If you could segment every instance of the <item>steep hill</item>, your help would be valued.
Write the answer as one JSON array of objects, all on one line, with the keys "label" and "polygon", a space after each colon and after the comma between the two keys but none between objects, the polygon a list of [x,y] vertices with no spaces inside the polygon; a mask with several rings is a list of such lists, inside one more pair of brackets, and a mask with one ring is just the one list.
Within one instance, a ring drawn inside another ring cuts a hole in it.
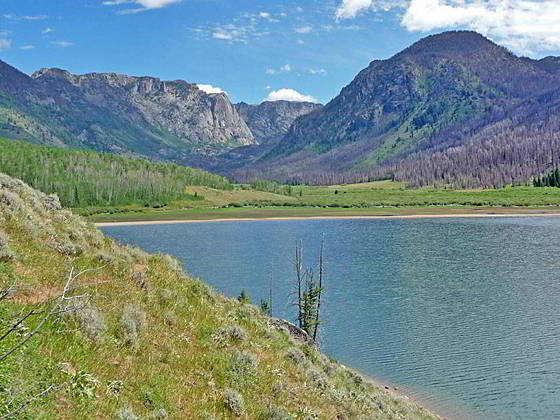
[{"label": "steep hill", "polygon": [[159,159],[178,160],[187,155],[198,154],[203,155],[219,153],[232,148],[254,143],[253,135],[225,94],[206,94],[195,85],[182,81],[162,81],[156,78],[94,73],[79,76],[60,69],[44,69],[36,72],[30,77],[4,63],[0,63],[0,134],[9,138],[23,139],[37,143],[90,149],[123,154],[140,155]]},{"label": "steep hill", "polygon": [[296,120],[287,134],[274,149],[250,168],[280,179],[288,179],[300,176],[309,180],[322,173],[359,172],[386,165],[436,145],[446,147],[448,133],[497,121],[515,107],[534,96],[543,94],[559,84],[560,75],[557,71],[558,61],[552,57],[538,61],[518,57],[475,32],[447,32],[423,39],[388,60],[375,60],[365,69],[329,103],[322,109]]},{"label": "steep hill", "polygon": [[220,296],[203,283],[184,274],[178,262],[169,256],[147,254],[137,249],[118,245],[81,219],[62,209],[56,197],[45,195],[10,177],[0,174],[0,416],[4,418],[39,419],[209,419],[432,419],[436,418],[407,399],[395,396],[321,354],[300,335],[292,335],[286,323],[267,318],[256,307]]}]

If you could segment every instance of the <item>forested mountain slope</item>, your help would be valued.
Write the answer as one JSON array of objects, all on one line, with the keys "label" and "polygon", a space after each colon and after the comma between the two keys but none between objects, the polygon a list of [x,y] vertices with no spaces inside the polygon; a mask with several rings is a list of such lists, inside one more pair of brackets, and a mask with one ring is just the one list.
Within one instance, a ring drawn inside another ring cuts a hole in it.
[{"label": "forested mountain slope", "polygon": [[[539,61],[518,57],[475,32],[447,32],[423,39],[388,60],[375,60],[322,109],[297,119],[286,135],[272,151],[253,165],[245,169],[245,173],[262,173],[269,177],[286,180],[302,179],[311,182],[336,182],[343,178],[361,179],[370,176],[392,176],[395,164],[418,153],[444,149],[473,141],[475,136],[490,141],[491,126],[506,125],[510,131],[516,129],[515,121],[524,120],[526,124],[543,122],[544,113],[534,111],[554,106],[555,93],[551,92],[560,83],[560,61],[552,56]],[[535,168],[506,174],[509,179],[520,180],[532,175]],[[404,169],[399,174],[399,179],[417,182],[418,173],[405,173]],[[535,150],[541,146],[529,140],[525,145]],[[471,160],[478,162],[475,154]],[[496,149],[504,150],[496,143]],[[506,121],[514,115],[514,120]]]},{"label": "forested mountain slope", "polygon": [[0,139],[0,172],[23,180],[35,188],[50,194],[57,193],[64,207],[112,206],[136,204],[148,207],[161,206],[176,200],[191,199],[185,191],[187,186],[202,186],[230,191],[233,187],[226,178],[202,170],[169,163],[161,163],[140,159],[134,159],[91,151],[66,150],[59,148],[34,145],[24,142]]}]

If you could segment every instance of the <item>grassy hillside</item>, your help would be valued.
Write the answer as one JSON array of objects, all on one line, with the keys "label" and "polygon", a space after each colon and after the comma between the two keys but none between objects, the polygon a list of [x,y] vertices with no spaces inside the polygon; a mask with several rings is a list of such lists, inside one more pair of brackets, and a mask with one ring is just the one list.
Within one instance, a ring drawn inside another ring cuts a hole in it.
[{"label": "grassy hillside", "polygon": [[[16,412],[7,418],[30,419],[233,419],[429,419],[434,417],[407,400],[388,393],[321,354],[313,347],[295,340],[284,330],[275,326],[253,306],[223,297],[198,280],[185,275],[177,261],[165,255],[148,255],[139,250],[118,245],[78,217],[62,209],[56,198],[41,193],[10,177],[0,174],[0,417]],[[25,320],[12,329],[21,318]],[[28,338],[24,346],[16,347]]]},{"label": "grassy hillside", "polygon": [[195,185],[227,190],[233,188],[227,179],[202,170],[166,163],[156,163],[140,159],[131,159],[89,151],[74,151],[0,139],[0,171],[23,180],[32,186],[46,193],[56,193],[65,207],[118,206],[134,204],[148,207],[161,206],[174,201],[186,200],[191,201],[197,198],[186,193],[184,187]]}]

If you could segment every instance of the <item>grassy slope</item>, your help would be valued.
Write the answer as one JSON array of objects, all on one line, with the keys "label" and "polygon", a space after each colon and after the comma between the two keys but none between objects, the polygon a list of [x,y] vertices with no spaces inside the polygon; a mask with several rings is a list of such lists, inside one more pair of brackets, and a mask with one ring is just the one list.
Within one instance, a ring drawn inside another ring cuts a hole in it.
[{"label": "grassy slope", "polygon": [[[203,283],[184,274],[175,259],[161,255],[148,255],[138,250],[117,245],[81,219],[62,209],[56,201],[0,173],[0,290],[11,284],[16,286],[9,300],[0,300],[0,331],[4,332],[19,315],[36,304],[45,311],[54,305],[71,271],[98,268],[75,280],[71,294],[91,294],[87,308],[49,321],[28,345],[0,364],[0,417],[52,385],[60,385],[61,389],[37,399],[16,417],[23,419],[111,419],[135,419],[131,411],[141,418],[214,419],[244,418],[249,419],[428,419],[433,417],[407,400],[388,393],[320,354],[312,347],[296,342],[285,332],[274,328],[256,308],[218,295]],[[0,342],[0,354],[24,336],[38,322],[42,314],[27,319],[23,327]],[[226,389],[234,389],[244,399],[244,412],[237,416],[232,412],[237,396]]]}]

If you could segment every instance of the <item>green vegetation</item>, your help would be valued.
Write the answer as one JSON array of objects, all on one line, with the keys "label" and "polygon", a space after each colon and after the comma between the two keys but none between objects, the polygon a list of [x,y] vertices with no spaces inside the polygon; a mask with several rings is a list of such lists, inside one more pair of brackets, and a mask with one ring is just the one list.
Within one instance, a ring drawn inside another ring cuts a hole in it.
[{"label": "green vegetation", "polygon": [[89,151],[73,151],[6,140],[0,140],[0,172],[19,178],[36,188],[46,193],[56,193],[65,207],[115,206],[135,205],[150,207],[162,207],[174,201],[193,201],[201,198],[186,193],[185,187],[195,185],[227,190],[234,188],[225,178],[197,169],[166,163],[156,163],[140,159],[132,159]]},{"label": "green vegetation", "polygon": [[538,177],[533,180],[533,187],[560,187],[560,169],[556,166],[555,170],[541,177]]},{"label": "green vegetation", "polygon": [[[45,193],[56,193],[65,207],[72,207],[78,213],[97,221],[155,220],[281,217],[346,216],[424,213],[426,208],[433,212],[453,212],[461,206],[463,213],[471,208],[522,207],[560,207],[560,188],[549,187],[539,188],[527,186],[496,189],[459,190],[427,187],[415,189],[407,188],[406,184],[387,180],[364,183],[323,187],[279,184],[274,182],[257,180],[245,185],[233,185],[225,178],[197,169],[86,151],[71,151],[4,140],[0,140],[0,171],[22,179]],[[553,185],[556,176],[554,172],[538,180],[541,185]]]},{"label": "green vegetation", "polygon": [[63,209],[55,197],[42,194],[11,178],[0,174],[0,318],[0,417],[23,419],[187,419],[430,419],[435,417],[408,400],[391,394],[323,355],[314,347],[296,340],[254,306],[221,296],[199,281],[184,274],[179,263],[169,256],[147,254],[137,249],[118,245],[80,218]]}]

